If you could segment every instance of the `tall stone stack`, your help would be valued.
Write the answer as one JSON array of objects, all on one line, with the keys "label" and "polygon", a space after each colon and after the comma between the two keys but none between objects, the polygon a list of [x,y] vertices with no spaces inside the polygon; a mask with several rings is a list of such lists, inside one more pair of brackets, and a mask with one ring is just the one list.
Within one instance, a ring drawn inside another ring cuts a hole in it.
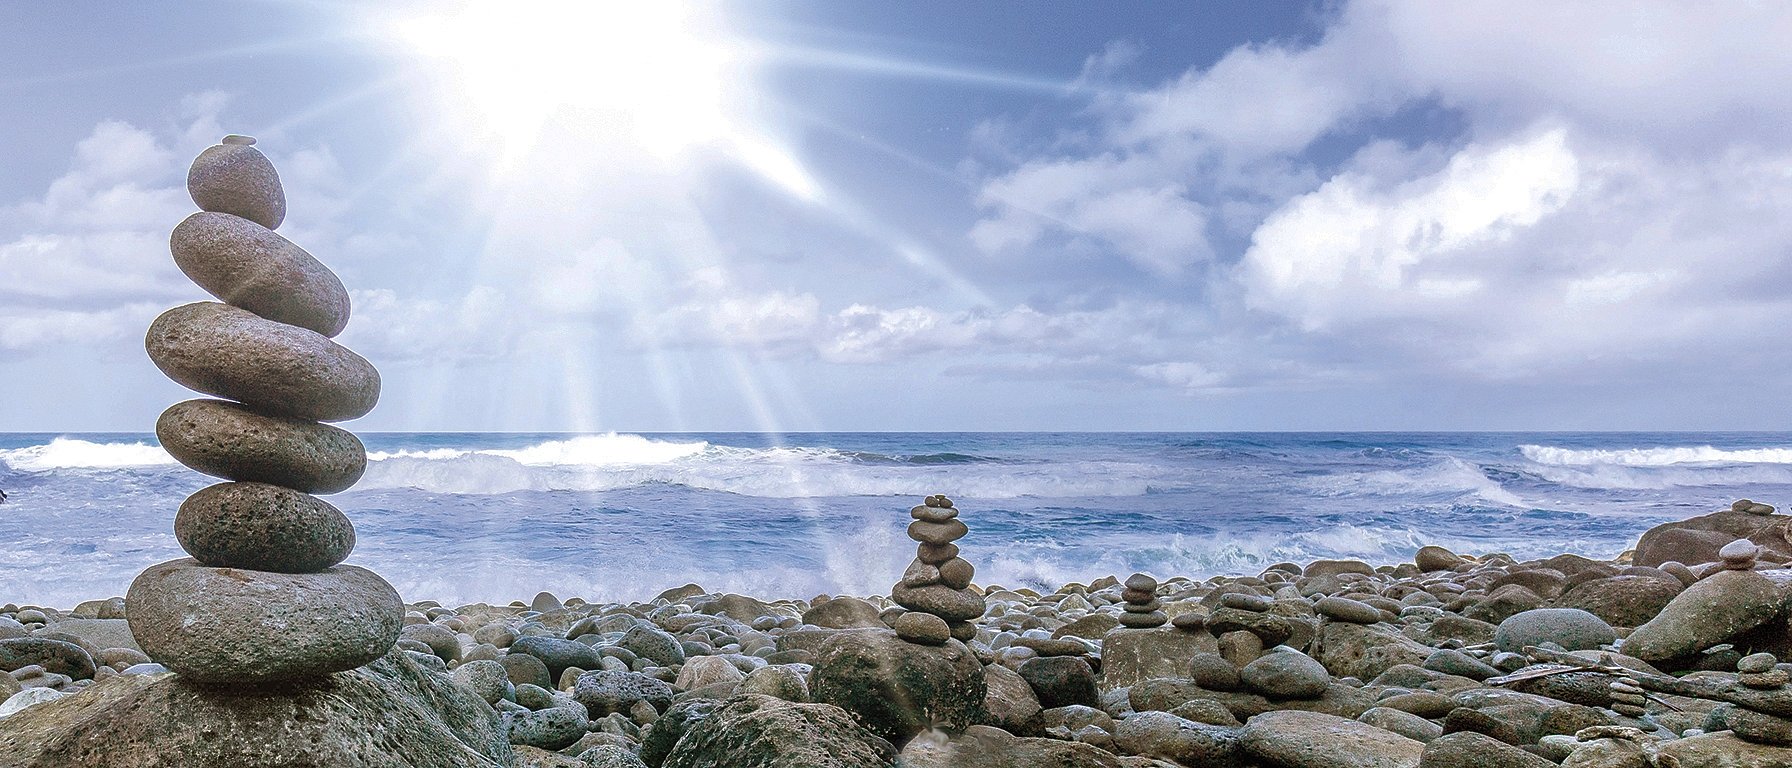
[{"label": "tall stone stack", "polygon": [[[926,644],[943,644],[946,638],[939,631],[942,622],[947,636],[967,642],[975,637],[976,630],[970,621],[981,616],[986,608],[984,597],[969,589],[975,568],[959,556],[959,549],[954,542],[968,534],[968,527],[960,520],[951,500],[941,494],[925,497],[923,504],[909,510],[913,520],[908,528],[908,537],[918,542],[917,554],[892,592],[893,600],[911,612],[897,619],[893,626],[904,640]],[[923,617],[929,615],[941,620],[937,623]]]},{"label": "tall stone stack", "polygon": [[177,225],[170,240],[174,261],[190,279],[223,302],[199,302],[170,309],[154,321],[145,340],[149,357],[171,380],[218,399],[189,400],[170,407],[158,420],[156,434],[170,455],[194,470],[227,480],[196,492],[181,505],[173,527],[188,557],[149,567],[134,580],[126,599],[130,630],[149,656],[193,683],[246,686],[309,679],[361,666],[389,652],[399,634],[404,610],[396,590],[372,571],[341,564],[355,546],[354,528],[340,510],[313,495],[345,491],[365,470],[365,448],[352,433],[323,423],[362,417],[376,405],[381,379],[370,362],[330,340],[348,323],[349,298],[339,278],[307,252],[273,231],[285,218],[286,201],[276,170],[249,137],[232,135],[201,153],[189,170],[188,191],[201,210]]}]

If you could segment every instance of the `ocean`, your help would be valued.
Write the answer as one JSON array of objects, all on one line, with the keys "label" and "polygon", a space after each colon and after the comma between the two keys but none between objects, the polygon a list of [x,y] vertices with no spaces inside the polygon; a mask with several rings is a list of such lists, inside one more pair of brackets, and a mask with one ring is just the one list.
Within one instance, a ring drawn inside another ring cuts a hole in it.
[{"label": "ocean", "polygon": [[[355,521],[359,542],[350,562],[376,568],[409,600],[510,602],[544,590],[594,601],[639,600],[684,583],[766,597],[886,593],[914,552],[904,533],[908,508],[934,492],[953,497],[971,531],[960,544],[980,583],[1053,588],[1067,581],[1144,571],[1158,576],[1254,573],[1275,562],[1335,558],[1404,562],[1423,544],[1527,558],[1570,552],[1611,558],[1653,524],[1718,509],[1739,496],[1775,504],[1792,500],[1792,434],[1782,433],[1255,433],[367,434],[369,470],[354,490],[327,498]],[[181,499],[213,481],[174,463],[147,434],[0,434],[0,572],[0,601],[60,606],[121,593],[146,565],[183,556],[171,529]]]}]

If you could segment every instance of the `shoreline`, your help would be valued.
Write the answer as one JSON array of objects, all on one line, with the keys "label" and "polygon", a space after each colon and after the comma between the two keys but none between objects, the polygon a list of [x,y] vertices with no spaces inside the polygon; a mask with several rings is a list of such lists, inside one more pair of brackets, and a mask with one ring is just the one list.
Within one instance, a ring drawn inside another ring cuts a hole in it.
[{"label": "shoreline", "polygon": [[[475,715],[490,728],[451,737],[485,757],[468,765],[668,765],[750,764],[764,750],[858,755],[858,762],[789,765],[1008,766],[1015,755],[1050,764],[1163,768],[1239,761],[1296,768],[1366,765],[1432,766],[1478,755],[1512,765],[1555,764],[1585,749],[1671,755],[1683,766],[1715,765],[1712,755],[1743,755],[1745,767],[1792,762],[1791,609],[1792,519],[1743,501],[1736,508],[1659,526],[1618,559],[1600,560],[1569,554],[1522,562],[1497,553],[1471,557],[1428,546],[1400,564],[1325,559],[1228,577],[1107,577],[1046,592],[995,584],[971,589],[982,607],[967,642],[914,634],[917,615],[883,595],[774,598],[711,593],[692,583],[636,603],[598,603],[543,594],[507,605],[408,603],[398,645],[384,661],[343,675],[444,686],[462,695],[450,721]],[[118,648],[95,648],[89,670],[63,656],[6,678],[42,701],[0,719],[0,734],[21,723],[30,734],[95,725],[122,715],[60,715],[85,698],[119,705],[163,692],[174,677]],[[0,632],[90,646],[124,628],[122,600],[92,601],[68,612],[4,605]],[[758,728],[753,747],[731,743],[712,730]],[[1312,749],[1343,733],[1345,754]]]}]

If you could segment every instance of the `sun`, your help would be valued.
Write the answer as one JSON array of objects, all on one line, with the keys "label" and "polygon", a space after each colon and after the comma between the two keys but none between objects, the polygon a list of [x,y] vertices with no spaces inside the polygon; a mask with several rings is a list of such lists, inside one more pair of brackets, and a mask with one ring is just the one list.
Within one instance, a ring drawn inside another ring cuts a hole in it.
[{"label": "sun", "polygon": [[725,96],[733,55],[713,19],[696,13],[692,5],[681,2],[609,2],[602,0],[470,0],[448,12],[411,17],[394,22],[394,31],[429,60],[427,64],[443,88],[445,105],[463,109],[511,155],[527,151],[546,122],[557,117],[587,121],[591,129],[626,132],[643,148],[662,156],[674,155],[695,146],[730,138],[734,130]]}]

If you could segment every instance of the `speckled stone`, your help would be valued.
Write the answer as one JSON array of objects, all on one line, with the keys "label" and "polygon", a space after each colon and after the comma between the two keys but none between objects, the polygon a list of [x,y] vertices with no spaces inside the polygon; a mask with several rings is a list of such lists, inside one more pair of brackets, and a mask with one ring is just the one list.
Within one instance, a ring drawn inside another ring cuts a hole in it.
[{"label": "speckled stone", "polygon": [[223,143],[207,148],[195,159],[188,172],[187,187],[192,199],[202,210],[237,215],[269,229],[276,229],[283,222],[286,211],[286,201],[278,174],[271,162],[258,150],[253,147],[253,138],[231,136]]},{"label": "speckled stone", "polygon": [[190,558],[153,565],[135,579],[125,597],[131,631],[150,658],[191,681],[206,683],[259,683],[308,678],[358,667],[383,656],[393,647],[401,628],[404,608],[396,591],[374,572],[342,564],[318,573],[290,574],[204,566]]},{"label": "speckled stone", "polygon": [[275,322],[223,303],[200,302],[169,309],[154,321],[145,340],[150,359],[172,380],[196,391],[242,402],[264,412],[319,421],[340,421],[363,417],[378,402],[380,375],[366,359],[312,331]]},{"label": "speckled stone", "polygon": [[302,492],[264,483],[234,482],[212,485],[193,494],[181,506],[175,520],[176,538],[186,551],[205,566],[291,573],[314,573],[344,561],[355,545],[355,533],[349,520],[335,506]]},{"label": "speckled stone", "polygon": [[171,250],[176,264],[194,283],[225,302],[271,320],[305,328],[330,338],[340,333],[350,318],[350,298],[338,277],[305,250],[271,230],[245,218],[224,213],[202,212],[193,214],[176,226],[171,237]]},{"label": "speckled stone", "polygon": [[184,465],[202,473],[231,480],[270,483],[313,494],[335,493],[348,489],[363,475],[366,464],[365,448],[356,436],[345,430],[315,422],[259,413],[238,403],[201,399],[182,402],[168,408],[157,421],[156,434],[163,448]]}]

